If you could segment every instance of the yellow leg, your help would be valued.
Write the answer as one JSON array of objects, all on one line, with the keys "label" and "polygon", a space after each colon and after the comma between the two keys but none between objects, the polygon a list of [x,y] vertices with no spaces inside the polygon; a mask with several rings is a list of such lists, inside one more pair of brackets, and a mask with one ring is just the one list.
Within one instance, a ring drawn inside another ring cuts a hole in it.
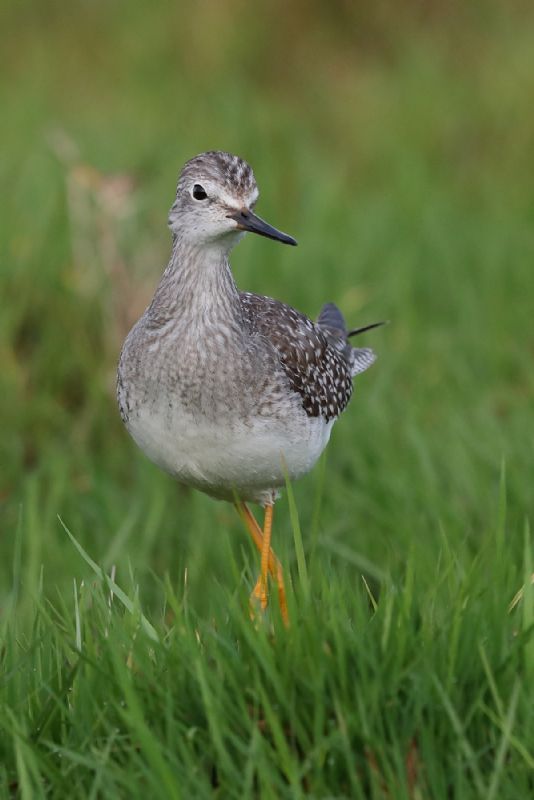
[{"label": "yellow leg", "polygon": [[264,525],[261,555],[261,561],[260,574],[257,585],[257,587],[259,582],[259,598],[262,610],[265,610],[268,604],[268,578],[270,547],[272,528],[272,524],[273,506],[270,504],[265,507]]},{"label": "yellow leg", "polygon": [[252,538],[261,555],[261,571],[251,596],[252,600],[259,600],[261,607],[264,611],[268,603],[267,572],[276,580],[281,615],[285,626],[289,628],[289,619],[282,566],[270,546],[272,526],[273,504],[266,506],[265,513],[264,531],[262,532],[255,518],[245,503],[237,503],[236,508],[243,519]]}]

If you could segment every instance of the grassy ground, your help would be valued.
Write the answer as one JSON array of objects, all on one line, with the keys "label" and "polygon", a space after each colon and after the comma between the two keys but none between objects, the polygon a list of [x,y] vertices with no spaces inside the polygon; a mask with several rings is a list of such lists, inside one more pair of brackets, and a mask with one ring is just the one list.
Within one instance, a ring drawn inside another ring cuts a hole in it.
[{"label": "grassy ground", "polygon": [[[213,2],[165,6],[136,3],[3,3],[0,258],[0,415],[0,797],[107,798],[488,798],[498,800],[525,798],[534,791],[534,598],[529,582],[533,558],[528,519],[532,519],[533,257],[534,18],[527,4],[477,4],[446,13],[407,5],[341,6],[335,15],[320,4]],[[258,212],[300,240],[296,250],[248,237],[232,258],[239,285],[284,299],[313,316],[325,300],[335,300],[355,326],[386,317],[392,324],[366,337],[380,355],[375,367],[359,379],[351,407],[337,425],[325,460],[293,488],[306,560],[297,564],[300,539],[285,496],[276,507],[274,543],[291,577],[291,630],[285,631],[276,613],[257,631],[248,619],[247,601],[259,559],[231,508],[174,485],[139,453],[121,426],[113,396],[114,371],[122,336],[152,290],[170,249],[165,221],[179,167],[187,157],[212,146],[239,152],[253,163],[262,192]],[[510,612],[509,605],[522,585],[529,586]]]}]

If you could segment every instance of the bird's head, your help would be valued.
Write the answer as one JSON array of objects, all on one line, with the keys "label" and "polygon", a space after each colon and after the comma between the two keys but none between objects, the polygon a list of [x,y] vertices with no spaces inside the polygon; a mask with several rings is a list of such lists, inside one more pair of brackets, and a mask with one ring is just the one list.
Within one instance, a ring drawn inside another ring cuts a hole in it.
[{"label": "bird's head", "polygon": [[244,232],[250,231],[286,244],[297,245],[296,241],[259,218],[253,211],[259,194],[253,172],[247,162],[234,155],[219,151],[209,151],[196,156],[185,164],[179,177],[176,198],[169,214],[169,226],[174,235],[200,246],[218,244],[224,249],[230,250],[242,236]]}]

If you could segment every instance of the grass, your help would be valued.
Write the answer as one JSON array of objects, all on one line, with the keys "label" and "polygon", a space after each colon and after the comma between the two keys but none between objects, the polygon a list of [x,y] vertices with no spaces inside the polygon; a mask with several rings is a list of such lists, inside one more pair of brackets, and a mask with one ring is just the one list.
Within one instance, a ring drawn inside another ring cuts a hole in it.
[{"label": "grass", "polygon": [[[0,98],[3,111],[0,216],[0,420],[0,798],[153,798],[508,798],[529,797],[534,787],[534,605],[532,536],[532,293],[534,289],[531,165],[534,17],[521,3],[419,13],[417,6],[346,6],[326,15],[320,4],[262,7],[239,2],[173,5],[157,16],[143,3],[46,4],[27,3],[5,3]],[[248,237],[233,255],[239,285],[281,298],[315,316],[324,300],[336,301],[354,326],[386,317],[392,324],[365,337],[380,359],[360,380],[323,460],[276,505],[273,542],[291,580],[289,602],[293,626],[286,632],[276,611],[257,629],[249,620],[247,602],[259,561],[233,509],[177,486],[143,458],[120,425],[113,395],[115,362],[126,327],[148,300],[170,245],[164,225],[179,167],[187,157],[211,146],[239,152],[253,163],[262,192],[258,212],[300,240],[295,250]]]}]

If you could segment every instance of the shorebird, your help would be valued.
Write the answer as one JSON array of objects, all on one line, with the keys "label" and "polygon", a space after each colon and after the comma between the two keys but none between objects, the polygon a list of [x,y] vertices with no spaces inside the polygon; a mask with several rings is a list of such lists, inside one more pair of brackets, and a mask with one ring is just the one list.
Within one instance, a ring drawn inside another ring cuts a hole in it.
[{"label": "shorebird", "polygon": [[[371,348],[352,348],[348,338],[383,323],[348,330],[341,312],[332,302],[323,306],[316,322],[278,300],[237,290],[228,260],[229,253],[247,231],[293,246],[297,241],[268,224],[253,212],[259,193],[252,169],[243,159],[225,152],[209,151],[192,158],[183,166],[168,221],[172,234],[172,254],[149,306],[129,333],[121,351],[117,380],[117,395],[121,417],[132,438],[151,460],[181,483],[235,504],[261,554],[261,570],[251,596],[251,603],[267,608],[269,574],[277,584],[281,616],[287,625],[288,615],[282,568],[271,547],[273,505],[286,479],[297,479],[312,468],[328,442],[333,424],[351,399],[353,376],[367,369],[376,358]],[[264,506],[264,523],[261,529],[248,506],[249,501]]]}]

